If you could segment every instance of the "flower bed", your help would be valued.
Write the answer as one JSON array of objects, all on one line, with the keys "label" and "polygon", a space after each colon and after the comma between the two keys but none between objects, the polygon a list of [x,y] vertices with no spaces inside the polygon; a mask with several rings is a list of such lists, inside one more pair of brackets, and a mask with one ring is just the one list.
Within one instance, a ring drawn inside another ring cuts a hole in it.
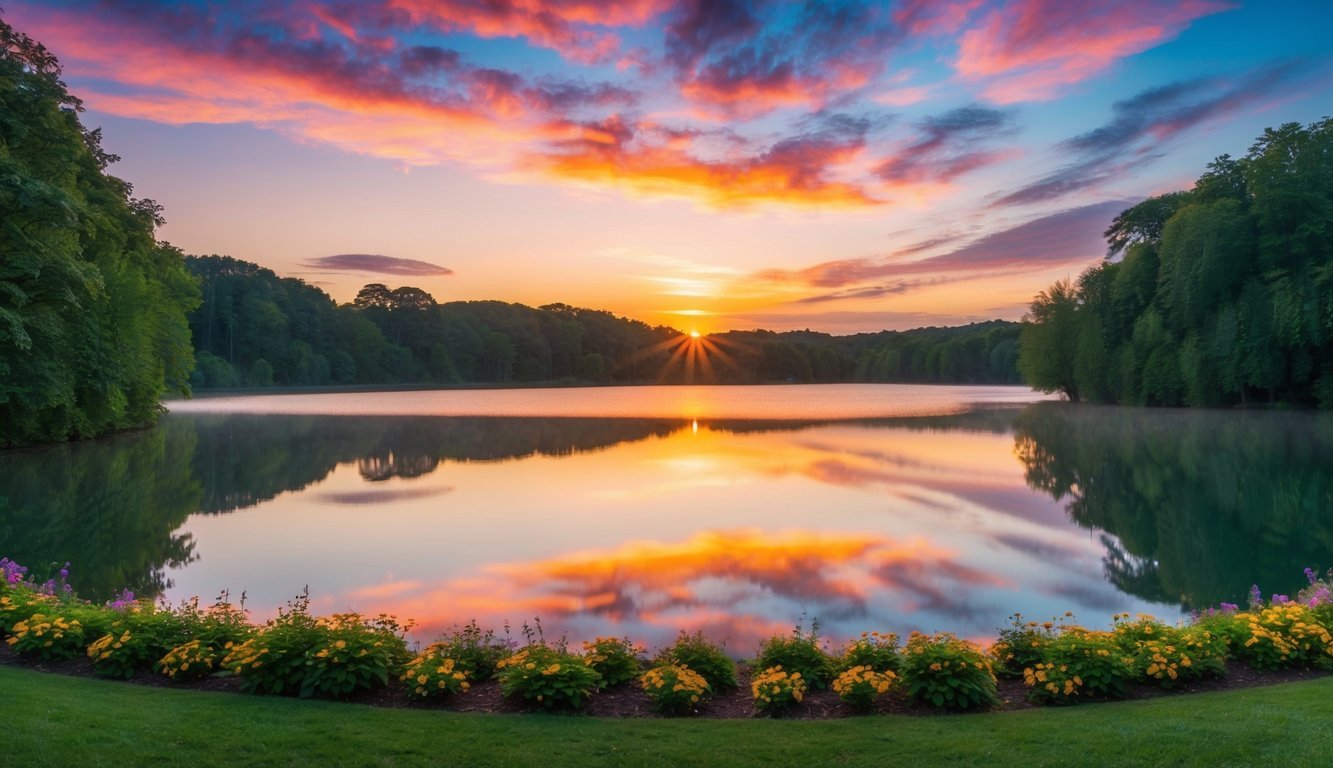
[{"label": "flower bed", "polygon": [[902,649],[892,634],[867,633],[835,652],[822,645],[813,631],[766,641],[754,662],[734,665],[720,647],[699,634],[683,635],[648,663],[629,639],[597,638],[574,649],[529,635],[524,646],[470,624],[413,654],[404,638],[408,626],[386,616],[370,619],[354,614],[312,616],[302,595],[270,622],[254,626],[225,597],[202,611],[194,601],[175,607],[123,598],[100,607],[77,599],[62,581],[37,584],[14,562],[0,559],[0,662],[148,683],[476,711],[577,710],[599,715],[728,717],[780,714],[797,718],[841,716],[870,712],[978,711],[1223,689],[1317,676],[1333,671],[1331,574],[1322,578],[1307,570],[1310,586],[1293,598],[1254,599],[1248,609],[1224,605],[1176,625],[1122,614],[1108,632],[1079,627],[1069,617],[1044,624],[1014,622],[988,650],[946,634],[914,635]]}]

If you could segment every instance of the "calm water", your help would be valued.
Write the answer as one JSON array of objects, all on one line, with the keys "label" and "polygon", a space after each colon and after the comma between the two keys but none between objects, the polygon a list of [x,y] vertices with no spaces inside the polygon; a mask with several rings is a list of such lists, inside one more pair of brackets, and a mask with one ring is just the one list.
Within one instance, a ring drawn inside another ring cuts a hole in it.
[{"label": "calm water", "polygon": [[1333,419],[1309,414],[1142,411],[1045,403],[1021,389],[842,385],[741,388],[636,388],[372,393],[221,398],[175,403],[157,430],[90,444],[0,454],[0,553],[37,567],[70,559],[79,592],[101,599],[123,586],[173,599],[245,591],[249,608],[262,619],[307,584],[318,611],[386,612],[417,619],[422,640],[470,618],[494,626],[540,617],[548,632],[578,639],[613,633],[656,644],[696,627],[744,654],[760,639],[812,616],[835,638],[870,630],[948,629],[971,638],[989,638],[1012,611],[1040,619],[1070,610],[1094,626],[1125,609],[1169,616],[1224,600],[1237,602],[1256,581],[1267,591],[1292,591],[1302,583],[1301,568],[1333,565]]}]

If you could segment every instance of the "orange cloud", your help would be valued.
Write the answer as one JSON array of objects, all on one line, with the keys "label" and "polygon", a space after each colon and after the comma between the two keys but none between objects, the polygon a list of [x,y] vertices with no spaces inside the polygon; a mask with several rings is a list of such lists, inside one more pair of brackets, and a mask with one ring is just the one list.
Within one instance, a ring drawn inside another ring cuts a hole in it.
[{"label": "orange cloud", "polygon": [[446,32],[467,31],[484,38],[522,37],[539,46],[555,50],[568,59],[582,63],[598,63],[613,59],[620,51],[620,39],[612,33],[588,27],[638,26],[663,12],[672,4],[670,0],[477,0],[387,0],[383,5],[351,3],[340,6],[344,11],[363,20],[387,13],[403,13],[411,25],[426,24]]},{"label": "orange cloud", "polygon": [[[542,561],[494,565],[477,577],[452,580],[432,588],[412,583],[396,583],[382,590],[387,603],[373,610],[417,617],[424,637],[471,619],[494,625],[539,616],[548,627],[566,630],[586,625],[601,633],[624,631],[662,643],[681,630],[704,629],[710,636],[745,648],[772,634],[789,630],[801,607],[821,619],[865,617],[870,602],[892,596],[910,611],[957,609],[972,588],[1009,586],[1004,578],[956,562],[954,553],[921,538],[898,540],[876,534],[793,531],[774,534],[745,530],[702,532],[680,543],[631,542],[612,550],[577,552]],[[423,617],[423,605],[434,612]]]},{"label": "orange cloud", "polygon": [[692,152],[692,138],[646,122],[633,123],[617,116],[598,123],[584,124],[577,139],[556,143],[553,151],[530,154],[525,164],[531,169],[566,179],[618,186],[638,193],[704,199],[719,207],[733,207],[762,201],[825,207],[861,207],[880,203],[862,184],[838,178],[839,168],[853,165],[865,148],[865,127],[817,132],[777,142],[758,154],[734,153],[729,157],[713,160],[703,159]]},{"label": "orange cloud", "polygon": [[1081,3],[1058,0],[1017,0],[987,14],[979,25],[962,34],[955,66],[964,79],[987,80],[982,95],[1000,104],[1053,98],[1062,87],[1083,81],[1101,72],[1121,58],[1147,50],[1176,37],[1193,20],[1230,9],[1235,6],[1215,0],[1113,0],[1109,2]]}]

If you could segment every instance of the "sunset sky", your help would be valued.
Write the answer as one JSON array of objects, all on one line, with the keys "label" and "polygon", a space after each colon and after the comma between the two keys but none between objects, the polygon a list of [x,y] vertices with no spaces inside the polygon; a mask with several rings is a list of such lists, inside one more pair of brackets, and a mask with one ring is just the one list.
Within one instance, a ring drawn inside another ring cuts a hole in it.
[{"label": "sunset sky", "polygon": [[1101,233],[1119,210],[1147,195],[1187,187],[1217,154],[1243,155],[1264,127],[1333,115],[1333,1],[905,0],[894,3],[634,0],[297,0],[293,2],[7,2],[3,17],[60,57],[70,89],[86,102],[85,125],[103,128],[105,148],[123,157],[111,170],[166,207],[161,236],[190,253],[231,255],[313,283],[345,302],[366,282],[422,286],[439,300],[482,299],[589,306],[684,329],[809,328],[839,333],[1020,317],[1033,293],[1102,257]]}]

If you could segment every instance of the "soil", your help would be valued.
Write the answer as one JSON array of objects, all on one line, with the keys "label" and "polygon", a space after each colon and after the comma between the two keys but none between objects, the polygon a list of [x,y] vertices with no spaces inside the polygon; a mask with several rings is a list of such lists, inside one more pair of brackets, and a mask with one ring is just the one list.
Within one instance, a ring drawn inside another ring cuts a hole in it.
[{"label": "soil", "polygon": [[[504,698],[495,680],[474,684],[468,692],[439,703],[421,703],[408,698],[405,687],[396,684],[380,690],[351,697],[346,701],[376,707],[424,709],[463,712],[511,714],[528,711],[524,704]],[[1326,671],[1294,669],[1261,673],[1242,663],[1228,660],[1225,677],[1189,682],[1171,690],[1148,684],[1131,685],[1126,699],[1147,699],[1170,695],[1241,689],[1329,676]],[[632,682],[594,694],[583,711],[586,715],[611,718],[659,718],[646,695]],[[752,670],[742,662],[737,668],[738,689],[717,694],[698,708],[697,717],[718,719],[757,718],[749,688]],[[20,656],[6,645],[0,643],[0,664],[45,672],[82,677],[94,677],[92,663],[85,658],[49,662]],[[856,714],[830,690],[810,691],[801,703],[784,716],[788,719],[809,720],[848,717]],[[159,673],[140,673],[123,684],[191,690],[240,693],[239,679],[231,677],[212,677],[198,682],[178,683]],[[905,715],[938,716],[946,714],[934,707],[910,702],[900,690],[882,698],[876,712]],[[1038,708],[1027,700],[1027,689],[1021,680],[1001,679],[997,682],[1001,704],[992,711],[1010,711]]]}]

